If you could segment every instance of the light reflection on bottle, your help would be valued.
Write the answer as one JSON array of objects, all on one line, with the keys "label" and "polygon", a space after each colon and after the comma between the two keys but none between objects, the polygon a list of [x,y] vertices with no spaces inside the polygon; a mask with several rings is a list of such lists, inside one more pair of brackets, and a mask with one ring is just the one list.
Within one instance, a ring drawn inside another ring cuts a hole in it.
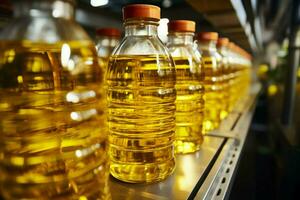
[{"label": "light reflection on bottle", "polygon": [[74,60],[70,59],[69,60],[67,66],[68,70],[71,71],[75,69],[75,64]]},{"label": "light reflection on bottle", "polygon": [[21,84],[23,83],[23,76],[19,75],[20,76],[17,76],[18,83]]},{"label": "light reflection on bottle", "polygon": [[76,65],[76,63],[79,61],[76,61],[76,57],[74,56],[73,60],[71,57],[71,49],[69,45],[65,43],[62,45],[61,54],[61,65],[65,68],[69,70],[67,71],[73,71],[75,69]]},{"label": "light reflection on bottle", "polygon": [[157,91],[159,95],[172,94],[174,91],[174,89],[170,89],[166,88],[168,89],[158,89]]},{"label": "light reflection on bottle", "polygon": [[87,65],[93,65],[94,63],[94,61],[92,60],[86,60],[85,63]]},{"label": "light reflection on bottle", "polygon": [[67,93],[66,98],[66,99],[68,102],[77,103],[83,100],[85,100],[96,97],[96,92],[92,90],[88,91],[82,92],[76,92],[72,91]]},{"label": "light reflection on bottle", "polygon": [[[189,191],[193,186],[194,181],[194,177],[198,175],[196,174],[192,174],[186,175],[185,173],[189,173],[194,172],[197,167],[199,167],[200,166],[196,166],[194,161],[194,157],[190,156],[184,156],[179,159],[181,159],[180,162],[181,163],[179,171],[183,172],[184,174],[183,175],[178,177],[176,181],[176,188],[181,191]],[[196,152],[197,155],[200,152]]]},{"label": "light reflection on bottle", "polygon": [[71,50],[69,45],[65,43],[62,45],[61,54],[61,63],[63,67],[67,67],[68,65],[71,54]]},{"label": "light reflection on bottle", "polygon": [[94,169],[94,174],[97,174],[103,170],[105,168],[102,166],[97,167],[99,168]]},{"label": "light reflection on bottle", "polygon": [[[81,157],[85,157],[94,152],[101,147],[101,144],[98,143],[91,146],[91,147],[79,150],[76,150],[75,153],[76,157],[80,158]],[[101,165],[100,167],[102,167]]]},{"label": "light reflection on bottle", "polygon": [[71,112],[70,116],[72,120],[77,121],[81,121],[89,119],[94,116],[97,115],[97,110],[95,109],[92,109],[84,111]]},{"label": "light reflection on bottle", "polygon": [[12,48],[11,50],[4,52],[4,57],[7,61],[8,63],[12,63],[14,61],[15,57],[15,52]]}]

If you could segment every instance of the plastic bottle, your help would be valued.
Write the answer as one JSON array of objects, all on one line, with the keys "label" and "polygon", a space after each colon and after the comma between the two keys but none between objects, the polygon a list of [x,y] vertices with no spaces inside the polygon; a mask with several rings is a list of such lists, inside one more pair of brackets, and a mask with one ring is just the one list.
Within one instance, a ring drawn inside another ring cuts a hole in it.
[{"label": "plastic bottle", "polygon": [[113,51],[116,46],[118,45],[120,41],[121,33],[118,29],[114,28],[98,28],[96,32],[96,46],[98,57],[99,64],[101,68],[105,71],[107,70],[107,66],[109,57]]},{"label": "plastic bottle", "polygon": [[107,83],[107,93],[109,118],[109,150],[111,163],[110,168],[111,174],[118,179],[128,182],[136,183],[160,181],[170,175],[173,171],[175,166],[174,151],[175,115],[175,102],[176,98],[175,81],[175,68],[168,50],[158,38],[157,33],[157,28],[160,17],[160,8],[156,6],[141,4],[134,4],[123,7],[123,15],[125,30],[125,37],[110,58],[106,77]]},{"label": "plastic bottle", "polygon": [[29,1],[15,1],[14,8],[15,18],[0,34],[0,186],[1,194],[6,199],[106,199],[108,195],[108,157],[106,153],[107,131],[104,113],[105,108],[102,78],[102,72],[98,65],[96,51],[94,45],[82,28],[74,21],[74,2],[70,0],[33,0]]},{"label": "plastic bottle", "polygon": [[228,47],[228,54],[230,70],[229,77],[230,75],[230,81],[229,83],[230,87],[230,91],[229,93],[231,94],[229,99],[230,101],[230,103],[229,110],[232,111],[235,109],[236,105],[238,99],[240,94],[238,91],[238,70],[237,57],[235,53],[234,52],[235,45],[233,42],[229,42]]},{"label": "plastic bottle", "polygon": [[222,108],[220,115],[221,120],[225,119],[228,115],[230,111],[230,95],[231,97],[230,90],[230,67],[229,63],[227,46],[229,42],[228,38],[219,38],[217,42],[217,48],[218,52],[221,56],[221,61],[220,59],[222,71],[222,77],[223,82],[222,83],[223,87],[223,91]]},{"label": "plastic bottle", "polygon": [[218,33],[214,32],[200,32],[196,38],[198,47],[201,52],[204,65],[204,69],[205,77],[204,82],[205,92],[204,99],[205,103],[204,120],[203,128],[205,133],[209,132],[219,127],[221,119],[220,117],[223,106],[222,104],[223,100],[222,69],[220,60],[220,56],[217,51],[216,45],[218,38]]},{"label": "plastic bottle", "polygon": [[176,122],[175,145],[175,153],[191,153],[199,150],[203,141],[202,127],[204,115],[204,102],[203,98],[204,92],[204,88],[203,84],[204,78],[204,69],[202,64],[201,55],[194,44],[193,40],[195,29],[195,22],[187,20],[175,20],[169,22],[168,26],[169,32],[169,41],[167,46],[175,63],[176,73],[176,89],[177,93],[176,104]]}]

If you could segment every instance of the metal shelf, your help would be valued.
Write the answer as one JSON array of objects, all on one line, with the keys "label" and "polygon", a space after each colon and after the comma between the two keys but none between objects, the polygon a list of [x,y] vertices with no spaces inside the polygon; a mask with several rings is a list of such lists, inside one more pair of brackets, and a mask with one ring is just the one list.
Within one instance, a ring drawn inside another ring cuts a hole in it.
[{"label": "metal shelf", "polygon": [[182,155],[178,155],[176,159],[176,170],[172,175],[162,182],[151,184],[131,184],[122,182],[110,177],[110,185],[112,200],[122,199],[133,200],[137,199],[142,200],[172,199],[176,200],[189,199],[224,199],[226,195],[236,169],[245,141],[254,111],[257,96],[260,90],[260,85],[254,85],[251,89],[248,95],[230,115],[222,124],[219,129],[205,136],[202,149],[194,154]]},{"label": "metal shelf", "polygon": [[[250,125],[256,103],[256,98],[260,90],[260,85],[254,85],[251,89],[248,97],[245,101],[244,106],[242,106],[235,111],[238,115],[233,116],[239,116],[235,119],[238,120],[231,126],[231,130],[227,132],[228,138],[214,165],[196,196],[196,199],[224,199],[227,194],[228,189],[233,180],[232,178],[237,168],[241,153],[243,149]],[[215,135],[221,136],[223,131],[215,132]]]}]

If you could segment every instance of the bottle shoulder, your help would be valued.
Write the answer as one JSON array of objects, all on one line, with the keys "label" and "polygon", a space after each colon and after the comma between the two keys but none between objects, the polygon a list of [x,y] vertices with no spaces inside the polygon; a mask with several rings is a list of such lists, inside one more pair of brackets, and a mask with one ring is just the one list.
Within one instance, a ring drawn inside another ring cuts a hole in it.
[{"label": "bottle shoulder", "polygon": [[96,48],[98,57],[109,57],[113,51],[115,47],[111,46],[105,46],[97,44],[96,43]]},{"label": "bottle shoulder", "polygon": [[63,18],[39,17],[34,17],[26,16],[28,17],[17,18],[7,25],[0,33],[0,40],[27,40],[35,42],[54,43],[61,41],[66,41],[91,40],[87,34],[79,24],[72,20],[68,20]]},{"label": "bottle shoulder", "polygon": [[157,36],[128,36],[123,38],[123,39],[120,43],[115,49],[115,51],[111,54],[115,57],[120,56],[142,56],[157,55],[161,57],[165,57],[169,59],[171,59],[171,58],[170,54],[165,45],[161,42]]},{"label": "bottle shoulder", "polygon": [[200,49],[201,51],[202,57],[202,61],[205,69],[208,70],[218,71],[221,70],[222,66],[222,57],[217,51],[208,49]]},{"label": "bottle shoulder", "polygon": [[168,49],[171,55],[174,59],[177,58],[185,59],[187,60],[191,60],[196,63],[201,63],[202,58],[200,52],[197,50],[191,47],[183,46],[176,46],[170,45],[172,46],[168,46]]}]

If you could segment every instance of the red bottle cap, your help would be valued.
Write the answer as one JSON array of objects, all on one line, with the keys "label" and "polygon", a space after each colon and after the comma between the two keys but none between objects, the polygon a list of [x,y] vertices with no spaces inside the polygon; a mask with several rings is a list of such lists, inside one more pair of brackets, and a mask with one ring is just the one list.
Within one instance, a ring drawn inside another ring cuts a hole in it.
[{"label": "red bottle cap", "polygon": [[118,29],[114,28],[100,28],[96,30],[97,35],[102,36],[117,37],[118,39],[121,35],[121,33]]},{"label": "red bottle cap", "polygon": [[224,37],[225,38],[219,38],[217,42],[217,46],[219,47],[224,46],[228,46],[229,42],[229,39]]},{"label": "red bottle cap", "polygon": [[230,49],[233,51],[235,44],[233,42],[229,42],[228,47]]},{"label": "red bottle cap", "polygon": [[196,25],[194,21],[186,20],[173,20],[169,22],[168,25],[169,32],[195,32],[195,27]]},{"label": "red bottle cap", "polygon": [[123,7],[123,20],[132,19],[150,19],[158,21],[160,18],[160,8],[157,6],[145,4],[133,4]]},{"label": "red bottle cap", "polygon": [[217,41],[218,39],[218,33],[216,32],[201,32],[197,34],[197,39],[200,40],[212,40]]}]

